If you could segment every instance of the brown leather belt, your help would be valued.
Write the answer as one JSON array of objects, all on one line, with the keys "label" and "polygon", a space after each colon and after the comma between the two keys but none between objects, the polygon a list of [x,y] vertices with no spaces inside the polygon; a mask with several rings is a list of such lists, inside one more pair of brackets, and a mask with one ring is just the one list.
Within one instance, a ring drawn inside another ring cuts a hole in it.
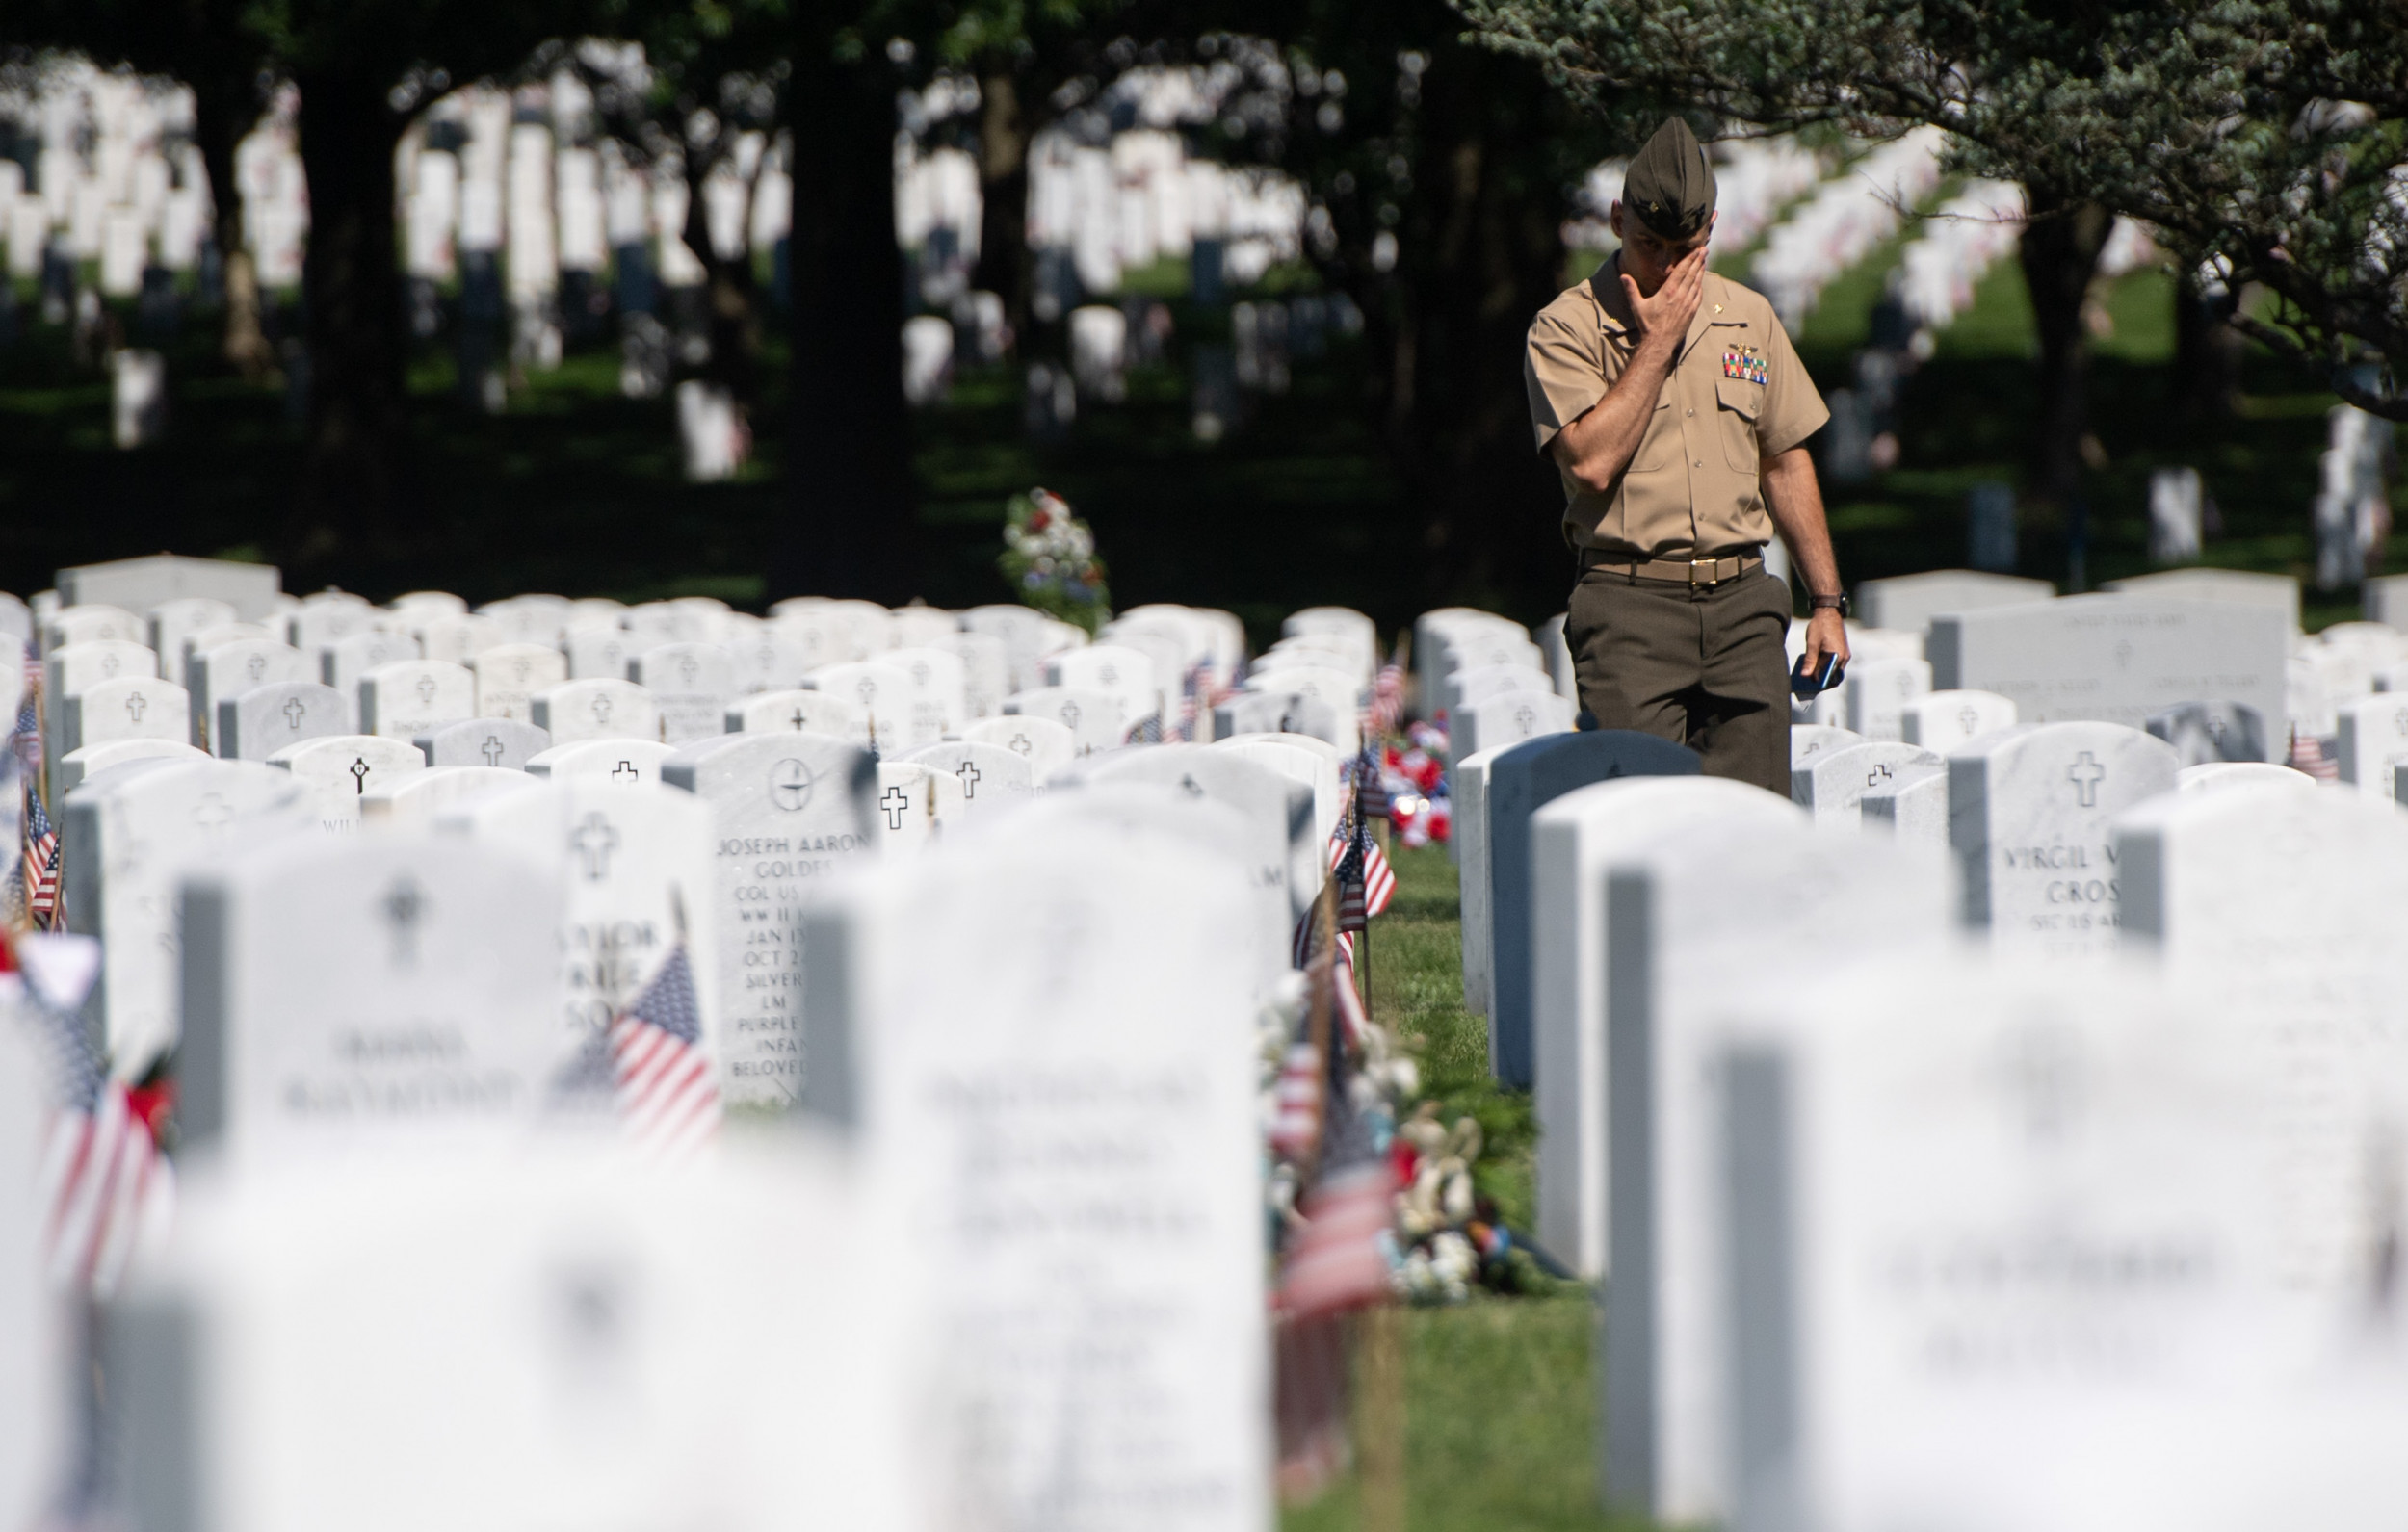
[{"label": "brown leather belt", "polygon": [[1603,568],[1633,579],[1658,580],[1692,585],[1713,586],[1763,568],[1764,560],[1760,555],[1730,556],[1716,558],[1633,560],[1616,558],[1603,550],[1589,549],[1582,550],[1580,569]]}]

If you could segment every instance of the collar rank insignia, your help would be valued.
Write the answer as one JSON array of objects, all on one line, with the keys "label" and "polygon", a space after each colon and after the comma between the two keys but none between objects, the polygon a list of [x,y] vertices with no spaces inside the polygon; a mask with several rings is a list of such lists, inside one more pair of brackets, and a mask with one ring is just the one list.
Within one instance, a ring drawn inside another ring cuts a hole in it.
[{"label": "collar rank insignia", "polygon": [[1723,354],[1723,373],[1726,377],[1765,384],[1768,378],[1768,364],[1758,349],[1752,346],[1740,345],[1727,348]]}]

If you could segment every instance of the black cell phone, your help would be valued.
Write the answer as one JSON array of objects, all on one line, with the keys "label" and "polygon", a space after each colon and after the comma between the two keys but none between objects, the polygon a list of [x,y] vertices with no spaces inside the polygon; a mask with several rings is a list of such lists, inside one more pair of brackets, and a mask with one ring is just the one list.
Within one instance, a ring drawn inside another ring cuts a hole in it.
[{"label": "black cell phone", "polygon": [[1808,676],[1805,658],[1801,656],[1790,677],[1790,688],[1795,700],[1805,701],[1840,684],[1845,678],[1845,668],[1837,654],[1825,654],[1819,673]]}]

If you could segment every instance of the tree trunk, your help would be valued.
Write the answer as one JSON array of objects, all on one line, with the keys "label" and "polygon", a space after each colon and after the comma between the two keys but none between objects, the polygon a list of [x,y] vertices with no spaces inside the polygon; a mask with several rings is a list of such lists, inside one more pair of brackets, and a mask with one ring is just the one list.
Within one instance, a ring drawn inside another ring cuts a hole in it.
[{"label": "tree trunk", "polygon": [[[758,400],[759,324],[753,268],[748,245],[732,257],[721,256],[711,237],[703,186],[710,169],[720,163],[720,155],[688,157],[688,213],[683,238],[704,265],[708,331],[711,353],[705,376],[728,388],[746,417]],[[750,207],[748,192],[745,227],[750,229]]]},{"label": "tree trunk", "polygon": [[406,434],[404,328],[396,252],[394,150],[406,121],[385,105],[386,82],[330,73],[301,76],[301,152],[311,198],[311,224],[302,266],[309,396],[301,486],[281,552],[291,575],[304,587],[340,569],[351,576],[393,555]]},{"label": "tree trunk", "polygon": [[261,382],[273,372],[273,356],[262,330],[255,269],[244,240],[241,195],[235,177],[236,147],[257,118],[255,99],[231,90],[216,90],[195,83],[196,138],[209,178],[214,213],[215,238],[222,262],[225,303],[223,355],[247,381]]},{"label": "tree trunk", "polygon": [[792,425],[786,447],[790,510],[780,530],[770,580],[772,597],[808,592],[899,603],[916,593],[919,579],[909,418],[903,392],[901,340],[903,312],[903,267],[895,236],[893,192],[894,86],[875,53],[855,64],[840,63],[828,7],[804,6],[792,90],[794,142],[809,148],[798,155],[794,176]]},{"label": "tree trunk", "polygon": [[2173,381],[2179,408],[2186,419],[2201,424],[2224,421],[2232,417],[2238,393],[2242,348],[2240,336],[2224,321],[2224,300],[2203,293],[2194,275],[2179,279],[2174,294],[2176,345]]},{"label": "tree trunk", "polygon": [[1455,44],[1437,48],[1421,82],[1420,152],[1412,169],[1415,197],[1400,238],[1400,328],[1389,336],[1388,429],[1390,452],[1420,524],[1426,601],[1482,600],[1535,616],[1561,609],[1571,567],[1557,529],[1562,504],[1557,480],[1532,450],[1522,376],[1525,336],[1533,315],[1558,292],[1563,187],[1546,169],[1555,127],[1535,73],[1520,61]]},{"label": "tree trunk", "polygon": [[999,62],[982,81],[982,202],[980,253],[973,280],[974,287],[997,294],[1003,302],[1007,326],[1014,338],[1027,332],[1030,279],[1027,238],[1029,126],[1020,105],[1016,83],[1008,63]]},{"label": "tree trunk", "polygon": [[2113,220],[2105,208],[2036,184],[2027,189],[2031,217],[2022,237],[2020,254],[2039,340],[2037,408],[2031,488],[2034,498],[2063,510],[2073,506],[2080,493],[2083,440],[2088,428],[2085,392],[2088,355],[2082,309]]}]

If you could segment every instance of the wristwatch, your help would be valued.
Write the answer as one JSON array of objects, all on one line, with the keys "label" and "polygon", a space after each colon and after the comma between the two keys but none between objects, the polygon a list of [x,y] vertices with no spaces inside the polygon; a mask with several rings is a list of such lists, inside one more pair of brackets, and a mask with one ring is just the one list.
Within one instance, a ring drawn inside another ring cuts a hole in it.
[{"label": "wristwatch", "polygon": [[1852,604],[1846,593],[1831,594],[1810,594],[1810,610],[1837,610],[1845,619],[1852,616]]}]

